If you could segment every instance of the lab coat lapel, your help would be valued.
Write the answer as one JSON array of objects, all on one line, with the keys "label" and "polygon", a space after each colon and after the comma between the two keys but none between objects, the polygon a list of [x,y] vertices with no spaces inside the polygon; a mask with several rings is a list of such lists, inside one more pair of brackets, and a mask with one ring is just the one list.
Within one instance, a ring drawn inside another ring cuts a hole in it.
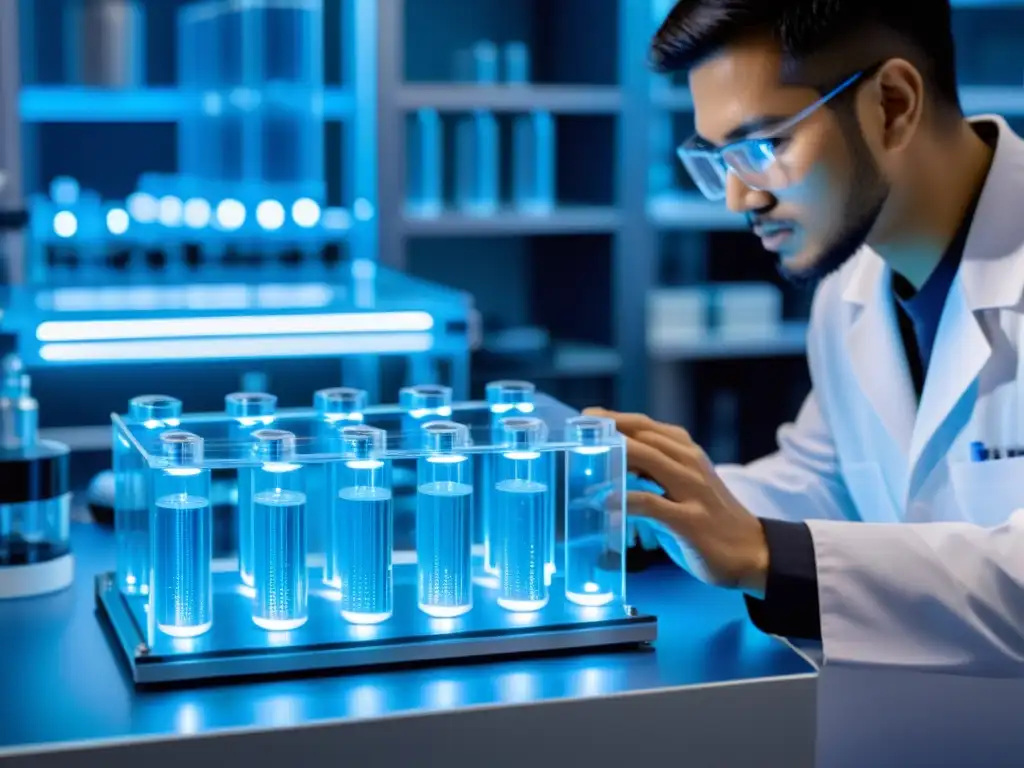
[{"label": "lab coat lapel", "polygon": [[945,445],[933,447],[929,454],[944,452],[971,417],[972,407],[958,408],[992,355],[992,348],[976,313],[1013,307],[1019,303],[1024,285],[1024,219],[1013,201],[1024,177],[1024,141],[1014,134],[1000,117],[986,116],[974,120],[994,122],[1000,134],[994,158],[974,215],[957,278],[951,287],[935,339],[932,357],[913,434],[910,456],[912,476],[931,442],[952,414],[958,414],[962,424],[951,424],[949,429],[941,430]]},{"label": "lab coat lapel", "polygon": [[890,273],[879,256],[871,250],[865,250],[858,256],[859,260],[844,291],[844,301],[853,305],[853,320],[845,337],[852,368],[860,388],[873,407],[886,431],[905,457],[908,453],[912,434],[916,406],[910,374],[898,326],[890,284]]},{"label": "lab coat lapel", "polygon": [[[909,461],[912,470],[920,459],[929,442],[965,396],[991,356],[991,346],[975,316],[971,301],[964,291],[962,279],[958,277],[951,287],[938,327],[931,360],[913,432]],[[969,418],[971,408],[960,411],[965,425]]]}]

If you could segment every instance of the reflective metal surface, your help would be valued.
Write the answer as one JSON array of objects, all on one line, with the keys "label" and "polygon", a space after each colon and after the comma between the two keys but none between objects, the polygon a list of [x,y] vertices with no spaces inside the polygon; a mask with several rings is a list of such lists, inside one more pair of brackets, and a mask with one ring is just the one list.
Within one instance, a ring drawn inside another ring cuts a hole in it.
[{"label": "reflective metal surface", "polygon": [[0,681],[19,681],[16,706],[8,707],[0,721],[0,754],[42,744],[182,736],[228,729],[261,729],[342,720],[348,721],[419,712],[436,712],[482,705],[529,704],[560,699],[662,691],[679,687],[806,674],[811,668],[783,644],[762,635],[748,623],[741,597],[699,585],[675,569],[655,570],[630,579],[630,600],[641,612],[658,614],[660,635],[654,650],[460,665],[168,691],[135,691],[123,664],[114,655],[93,609],[92,575],[113,568],[114,536],[89,524],[74,527],[72,541],[78,560],[78,576],[72,590],[48,598],[0,603]]}]

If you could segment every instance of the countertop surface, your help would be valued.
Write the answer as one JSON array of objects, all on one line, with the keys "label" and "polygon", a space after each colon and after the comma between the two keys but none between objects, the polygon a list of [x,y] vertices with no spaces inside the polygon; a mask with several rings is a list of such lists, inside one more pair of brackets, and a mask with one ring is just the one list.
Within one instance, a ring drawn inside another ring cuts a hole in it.
[{"label": "countertop surface", "polygon": [[523,658],[468,664],[380,670],[323,677],[212,685],[187,689],[136,691],[95,613],[92,575],[113,568],[113,537],[108,531],[92,524],[75,524],[71,538],[76,557],[76,581],[71,589],[48,597],[0,603],[0,680],[18,692],[0,722],[0,754],[84,742],[99,743],[127,739],[205,734],[222,730],[259,729],[343,720],[357,720],[465,708],[537,703],[570,698],[634,694],[682,687],[735,683],[814,673],[805,660],[782,643],[759,632],[749,622],[740,596],[704,586],[673,567],[662,567],[629,577],[629,600],[643,612],[658,615],[660,636],[653,649],[583,653],[573,656]]}]

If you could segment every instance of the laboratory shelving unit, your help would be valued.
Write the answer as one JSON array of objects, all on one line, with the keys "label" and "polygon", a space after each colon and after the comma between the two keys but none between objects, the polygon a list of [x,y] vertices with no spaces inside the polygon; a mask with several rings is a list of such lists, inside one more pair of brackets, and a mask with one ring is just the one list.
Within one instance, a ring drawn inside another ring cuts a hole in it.
[{"label": "laboratory shelving unit", "polygon": [[[324,108],[330,119],[345,121],[340,167],[345,204],[360,212],[348,237],[350,247],[361,256],[476,292],[480,305],[488,305],[487,292],[530,294],[523,320],[550,328],[554,353],[521,376],[564,383],[605,381],[608,387],[596,396],[623,409],[652,409],[664,416],[686,420],[691,407],[684,405],[694,366],[713,360],[801,357],[806,296],[792,299],[777,339],[751,341],[710,334],[698,341],[650,345],[646,325],[648,292],[663,282],[666,261],[684,262],[682,283],[710,280],[725,251],[763,262],[754,243],[741,243],[742,220],[693,193],[668,150],[653,137],[655,125],[670,116],[675,141],[691,129],[692,104],[683,82],[654,77],[644,67],[649,39],[669,0],[517,0],[545,23],[541,47],[573,48],[568,55],[612,61],[611,74],[603,83],[570,77],[561,82],[497,85],[450,83],[443,72],[421,83],[410,76],[410,37],[424,34],[409,25],[410,12],[426,2],[447,26],[472,26],[468,20],[480,14],[518,12],[517,5],[486,0],[458,5],[421,0],[323,0],[340,7],[347,26],[343,47],[344,85],[328,89]],[[447,114],[485,111],[505,116],[536,110],[550,111],[558,121],[587,121],[610,139],[591,164],[612,190],[605,200],[562,201],[546,214],[523,214],[507,207],[490,216],[470,216],[448,209],[435,216],[414,215],[407,208],[408,126],[410,115],[424,108]],[[963,102],[968,113],[998,112],[1014,120],[1024,119],[1023,59],[1012,29],[1020,29],[1020,0],[954,0],[964,79]],[[79,90],[75,95],[48,85],[28,85],[21,100],[28,168],[34,161],[33,125],[50,121],[160,122],[172,119],[179,107],[175,89],[165,84],[143,90]],[[487,281],[488,269],[497,268],[496,244],[520,240],[535,263],[543,256],[545,274],[510,285],[499,276]],[[589,45],[577,39],[599,20],[612,30],[614,46]],[[33,2],[22,2],[22,25],[32,24]],[[655,163],[673,170],[653,184]],[[664,396],[651,406],[652,388]],[[432,39],[417,43],[438,48],[441,44]],[[479,289],[465,275],[475,270]]]},{"label": "laboratory shelving unit", "polygon": [[[381,258],[403,267],[409,266],[411,239],[502,238],[560,234],[610,237],[612,243],[605,294],[580,300],[601,303],[612,319],[603,351],[601,343],[569,344],[551,378],[574,379],[614,378],[614,403],[622,409],[654,409],[666,417],[687,420],[693,404],[687,405],[688,379],[696,362],[727,359],[800,357],[804,349],[806,297],[798,297],[773,339],[745,339],[708,333],[703,339],[669,344],[649,341],[646,327],[646,302],[649,291],[659,284],[666,242],[673,242],[691,264],[685,271],[706,279],[708,256],[720,234],[745,230],[743,220],[695,193],[678,172],[670,188],[656,190],[649,181],[652,162],[674,162],[674,158],[656,157],[651,124],[667,114],[684,126],[693,108],[689,93],[680,81],[668,83],[644,70],[648,42],[660,16],[672,3],[668,0],[617,0],[617,52],[581,49],[579,56],[617,56],[617,82],[611,85],[571,84],[485,87],[452,83],[411,83],[404,80],[408,6],[425,0],[382,0],[380,7],[380,89],[378,102],[381,146],[398,148],[380,159],[381,216],[394,217],[393,225],[382,229]],[[604,206],[558,206],[547,216],[525,216],[506,211],[487,218],[475,218],[448,211],[430,219],[405,214],[405,119],[410,112],[423,107],[452,112],[479,109],[502,113],[544,108],[556,114],[614,118],[617,127],[609,170],[615,177],[614,201]],[[966,78],[961,97],[967,113],[997,112],[1010,117],[1024,117],[1024,92],[1020,79],[1021,65],[1016,79],[990,85],[980,78]],[[963,28],[969,15],[992,7],[1019,14],[1020,2],[955,0],[958,28]],[[961,51],[976,48],[981,41],[958,34]],[[608,13],[606,4],[594,4],[593,13]],[[487,13],[486,1],[467,13]],[[587,23],[581,5],[578,23]]]}]

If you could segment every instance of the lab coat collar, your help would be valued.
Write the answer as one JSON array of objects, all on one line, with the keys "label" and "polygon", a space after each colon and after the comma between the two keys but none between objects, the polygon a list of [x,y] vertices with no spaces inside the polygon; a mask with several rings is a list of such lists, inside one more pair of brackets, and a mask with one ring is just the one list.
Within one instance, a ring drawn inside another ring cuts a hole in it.
[{"label": "lab coat collar", "polygon": [[1016,307],[1024,293],[1024,220],[1019,207],[1024,188],[1024,141],[1012,131],[1002,117],[990,115],[972,119],[972,122],[988,122],[996,124],[999,136],[991,167],[982,191],[966,243],[960,275],[966,301],[971,310]]},{"label": "lab coat collar", "polygon": [[[972,310],[1016,307],[1024,294],[1024,216],[1020,215],[1016,202],[1024,191],[1024,139],[1016,135],[1001,116],[985,115],[970,119],[972,123],[988,122],[995,125],[999,137],[990,170],[982,190],[966,242],[959,275],[967,302]],[[879,299],[878,284],[883,278],[888,286],[888,271],[884,262],[876,252],[865,246],[855,257],[842,293],[844,302],[862,306]],[[888,292],[882,292],[883,301],[890,301]]]},{"label": "lab coat collar", "polygon": [[984,184],[967,239],[960,268],[950,291],[939,326],[929,373],[919,407],[915,405],[905,354],[895,318],[888,268],[878,254],[865,247],[851,266],[842,294],[843,300],[857,307],[848,335],[849,350],[857,379],[888,431],[908,456],[912,482],[914,467],[937,432],[967,393],[991,355],[990,345],[975,316],[976,311],[1017,306],[1024,291],[1024,221],[1016,206],[1024,193],[1024,143],[999,116],[981,116],[971,121],[995,123],[999,136],[990,171]]}]

